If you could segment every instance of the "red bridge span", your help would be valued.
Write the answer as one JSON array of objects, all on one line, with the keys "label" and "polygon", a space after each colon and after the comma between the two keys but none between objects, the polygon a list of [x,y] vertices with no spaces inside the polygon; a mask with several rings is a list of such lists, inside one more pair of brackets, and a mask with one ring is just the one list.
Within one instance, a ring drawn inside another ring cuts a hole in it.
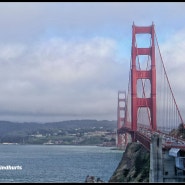
[{"label": "red bridge span", "polygon": [[150,150],[151,136],[155,134],[162,136],[162,147],[165,149],[176,148],[185,151],[185,139],[174,134],[176,129],[183,130],[185,127],[184,123],[169,81],[159,47],[153,22],[151,26],[137,26],[133,24],[132,29],[132,45],[131,50],[130,71],[129,76],[128,91],[118,91],[117,123],[117,147],[121,148],[127,145],[129,139],[133,142],[139,141],[147,150]]}]

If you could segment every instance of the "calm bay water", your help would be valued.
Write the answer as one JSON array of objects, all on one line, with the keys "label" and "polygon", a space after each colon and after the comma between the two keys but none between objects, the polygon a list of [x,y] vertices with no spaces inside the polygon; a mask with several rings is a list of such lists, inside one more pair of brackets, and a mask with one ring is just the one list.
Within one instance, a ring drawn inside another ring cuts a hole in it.
[{"label": "calm bay water", "polygon": [[0,182],[84,182],[87,175],[91,175],[93,176],[100,177],[104,182],[108,182],[114,171],[117,167],[122,157],[123,151],[117,150],[111,150],[111,147],[85,146],[75,146],[53,145],[0,145]]}]

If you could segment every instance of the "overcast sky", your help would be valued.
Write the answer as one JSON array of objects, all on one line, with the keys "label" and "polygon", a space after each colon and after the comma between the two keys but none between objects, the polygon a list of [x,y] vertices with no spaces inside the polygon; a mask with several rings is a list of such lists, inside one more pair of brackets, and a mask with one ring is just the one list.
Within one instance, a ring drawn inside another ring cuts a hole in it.
[{"label": "overcast sky", "polygon": [[167,69],[168,76],[178,105],[185,120],[185,102],[184,98],[185,86],[185,46],[185,3],[170,3],[150,2],[146,3],[122,2],[112,3],[84,2],[55,2],[41,3],[35,2],[15,3],[11,2],[5,3],[0,2],[0,120],[16,121],[23,122],[34,121],[45,122],[80,119],[117,120],[117,96],[118,90],[127,90],[130,65],[132,24],[140,26],[148,26],[154,23],[158,41],[163,60]]}]

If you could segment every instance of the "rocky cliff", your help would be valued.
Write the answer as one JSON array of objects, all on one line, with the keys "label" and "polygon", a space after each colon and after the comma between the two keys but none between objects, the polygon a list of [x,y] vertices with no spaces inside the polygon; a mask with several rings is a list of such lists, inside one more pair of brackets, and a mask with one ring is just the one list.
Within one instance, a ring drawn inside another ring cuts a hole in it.
[{"label": "rocky cliff", "polygon": [[109,181],[110,182],[149,182],[149,178],[150,160],[150,154],[140,143],[134,142],[132,143],[128,143],[127,147],[119,164],[117,168],[112,176]]}]

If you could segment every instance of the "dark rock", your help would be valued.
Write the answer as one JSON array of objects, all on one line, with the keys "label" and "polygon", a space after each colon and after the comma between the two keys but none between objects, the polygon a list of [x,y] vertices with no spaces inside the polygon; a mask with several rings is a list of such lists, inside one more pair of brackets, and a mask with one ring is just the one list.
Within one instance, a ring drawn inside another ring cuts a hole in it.
[{"label": "dark rock", "polygon": [[88,174],[85,180],[85,183],[102,183],[103,182],[99,177],[97,178],[94,176],[90,176]]},{"label": "dark rock", "polygon": [[149,153],[141,144],[137,142],[132,142],[134,143],[128,143],[127,147],[119,164],[117,168],[112,176],[109,181],[110,182],[149,182],[149,177],[150,159],[150,155]]}]

